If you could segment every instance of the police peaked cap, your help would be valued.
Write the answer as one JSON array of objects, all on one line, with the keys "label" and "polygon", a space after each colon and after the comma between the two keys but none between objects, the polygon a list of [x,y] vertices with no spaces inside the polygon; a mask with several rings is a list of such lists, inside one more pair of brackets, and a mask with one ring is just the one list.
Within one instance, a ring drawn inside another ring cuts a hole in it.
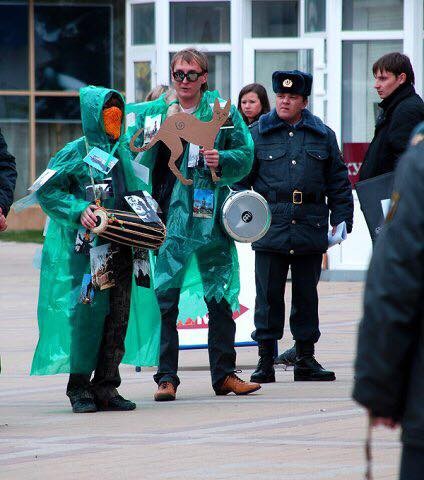
[{"label": "police peaked cap", "polygon": [[311,92],[313,78],[311,74],[302,72],[298,70],[294,70],[290,71],[275,71],[272,76],[272,81],[273,91],[276,93],[290,93],[305,96],[309,96]]}]

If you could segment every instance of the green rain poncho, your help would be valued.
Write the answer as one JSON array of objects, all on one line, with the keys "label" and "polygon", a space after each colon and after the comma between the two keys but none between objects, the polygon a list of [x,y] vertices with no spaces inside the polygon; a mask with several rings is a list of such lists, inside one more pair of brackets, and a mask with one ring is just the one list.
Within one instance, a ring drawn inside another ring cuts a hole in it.
[{"label": "green rain poncho", "polygon": [[[96,87],[84,87],[80,93],[82,125],[85,136],[68,144],[51,159],[48,167],[58,171],[37,193],[38,201],[50,220],[43,248],[41,268],[38,313],[40,335],[33,361],[31,374],[36,375],[63,373],[91,373],[95,368],[100,342],[102,337],[104,320],[109,308],[109,290],[96,291],[92,305],[79,303],[83,275],[90,272],[90,256],[75,253],[75,243],[81,214],[90,202],[85,200],[85,187],[91,184],[90,169],[83,160],[89,150],[95,146],[109,153],[112,147],[104,130],[102,107],[113,93],[122,96],[114,90]],[[126,353],[123,362],[138,365],[157,365],[160,330],[160,316],[153,290],[135,286],[133,277],[130,318],[126,340]],[[147,186],[134,175],[131,163],[132,155],[125,140],[123,123],[118,147],[114,155],[118,158],[125,177],[126,188],[130,191],[143,189]],[[92,167],[93,182],[101,183],[105,175]],[[109,199],[102,204],[107,208],[113,208],[113,199]],[[97,237],[97,244],[106,243]]]},{"label": "green rain poncho", "polygon": [[[185,177],[193,179],[193,184],[187,186],[176,180],[171,197],[167,222],[167,237],[158,254],[155,269],[155,287],[158,292],[163,292],[171,288],[181,288],[180,313],[179,319],[183,322],[190,316],[203,315],[207,310],[203,300],[204,295],[208,300],[215,298],[218,302],[224,297],[234,310],[238,309],[239,279],[239,268],[236,248],[232,239],[224,233],[220,223],[221,207],[230,191],[228,187],[248,174],[251,168],[253,159],[253,142],[249,131],[236,108],[232,104],[230,113],[234,128],[226,128],[220,130],[215,141],[215,147],[219,152],[221,179],[217,184],[212,182],[209,169],[187,168],[189,148],[185,148],[180,169]],[[143,127],[146,117],[160,114],[164,122],[169,105],[164,95],[155,101],[127,106],[127,112],[135,112],[137,128]],[[212,190],[214,194],[214,207],[212,218],[199,218],[193,216],[194,189]],[[194,115],[202,121],[211,121],[213,101],[220,96],[217,92],[205,91]],[[152,171],[158,150],[158,144],[143,154],[141,162]],[[219,99],[222,104],[226,100]]]}]

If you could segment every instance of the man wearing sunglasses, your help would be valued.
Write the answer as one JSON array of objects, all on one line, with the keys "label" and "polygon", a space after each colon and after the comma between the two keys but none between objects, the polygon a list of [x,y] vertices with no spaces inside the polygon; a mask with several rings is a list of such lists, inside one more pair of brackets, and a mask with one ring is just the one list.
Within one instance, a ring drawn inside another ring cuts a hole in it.
[{"label": "man wearing sunglasses", "polygon": [[[213,149],[205,150],[198,146],[186,143],[183,153],[175,163],[185,177],[193,180],[193,185],[182,185],[168,168],[169,150],[160,142],[144,153],[141,162],[151,169],[152,193],[159,205],[167,228],[167,239],[158,252],[154,281],[162,321],[159,366],[154,378],[159,387],[154,397],[157,402],[175,400],[177,388],[180,382],[177,374],[179,342],[176,322],[205,315],[208,311],[208,346],[213,390],[218,395],[225,395],[232,392],[238,395],[244,395],[260,389],[260,384],[243,382],[236,374],[236,353],[234,348],[235,328],[233,313],[238,307],[239,279],[239,269],[234,242],[223,232],[219,220],[221,206],[228,193],[227,185],[231,185],[249,172],[253,158],[253,143],[249,132],[236,108],[232,105],[230,113],[234,128],[219,130]],[[206,122],[211,120],[214,101],[218,99],[224,105],[225,100],[219,98],[218,92],[207,91],[208,65],[206,55],[194,49],[184,49],[174,55],[171,64],[171,74],[176,95],[174,99],[165,94],[155,101],[133,106],[132,110],[137,114],[137,128],[143,127],[159,115],[162,122],[173,113],[184,111],[195,116],[198,120]],[[201,161],[187,162],[197,148],[198,156],[204,155],[204,166]],[[219,182],[213,183],[209,167],[214,167],[220,175]],[[204,208],[198,208],[195,202],[201,202]]]}]

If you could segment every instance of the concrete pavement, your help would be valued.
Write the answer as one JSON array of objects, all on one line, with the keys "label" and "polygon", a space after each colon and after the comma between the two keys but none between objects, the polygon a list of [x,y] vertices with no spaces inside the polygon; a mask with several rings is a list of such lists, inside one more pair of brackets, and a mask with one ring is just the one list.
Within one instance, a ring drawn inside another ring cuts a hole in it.
[{"label": "concrete pavement", "polygon": [[[215,397],[211,389],[206,350],[181,351],[181,382],[176,403],[155,403],[152,398],[155,388],[152,378],[153,369],[145,369],[139,374],[130,366],[122,366],[123,383],[120,392],[137,403],[137,411],[125,413],[72,414],[65,392],[66,376],[29,377],[28,373],[37,336],[36,305],[39,272],[32,267],[35,244],[0,243],[0,350],[2,358],[2,372],[0,376],[0,479],[129,479],[240,479],[325,480],[329,479],[358,480],[364,478],[364,442],[366,423],[363,411],[351,401],[352,367],[363,284],[322,282],[320,286],[320,309],[322,333],[316,356],[326,367],[336,370],[337,381],[329,383],[293,383],[293,371],[277,370],[277,383],[266,385],[257,393],[246,397]],[[396,431],[376,430],[374,438],[374,479],[396,480],[400,448]],[[255,347],[238,348],[238,365],[252,367],[257,360]],[[292,343],[288,334],[280,344],[280,349],[287,348]],[[244,368],[240,376],[247,379],[252,368]]]}]

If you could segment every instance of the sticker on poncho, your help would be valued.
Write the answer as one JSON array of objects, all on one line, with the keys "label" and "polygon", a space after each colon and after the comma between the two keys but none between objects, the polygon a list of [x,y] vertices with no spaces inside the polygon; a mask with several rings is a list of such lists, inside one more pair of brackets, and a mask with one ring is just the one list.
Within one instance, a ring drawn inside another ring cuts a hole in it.
[{"label": "sticker on poncho", "polygon": [[134,248],[133,265],[133,271],[136,285],[141,287],[150,288],[150,265],[149,260],[148,251],[144,249]]},{"label": "sticker on poncho", "polygon": [[106,178],[103,183],[91,185],[86,186],[86,200],[92,202],[98,199],[103,200],[114,197],[113,196],[112,178]]},{"label": "sticker on poncho", "polygon": [[147,145],[157,133],[159,130],[161,123],[161,116],[159,113],[158,115],[152,116],[148,116],[145,118],[144,131],[144,141],[143,145]]},{"label": "sticker on poncho", "polygon": [[80,295],[79,298],[79,303],[84,304],[92,304],[92,303],[94,299],[94,288],[91,274],[84,274],[82,282]]},{"label": "sticker on poncho", "polygon": [[130,195],[124,197],[127,202],[137,215],[144,221],[148,223],[157,223],[161,222],[161,221],[157,213],[159,208],[157,203],[148,193],[143,191],[143,196],[135,195]]},{"label": "sticker on poncho", "polygon": [[113,269],[113,252],[110,243],[96,247],[90,249],[90,258],[91,272],[94,288],[101,290],[104,290],[115,286],[115,281]]},{"label": "sticker on poncho", "polygon": [[30,191],[35,192],[57,173],[57,171],[53,169],[46,169],[34,182],[29,188]]},{"label": "sticker on poncho", "polygon": [[100,171],[105,174],[108,174],[118,161],[118,159],[112,156],[108,153],[96,147],[95,147],[90,150],[87,155],[83,160],[84,162]]},{"label": "sticker on poncho", "polygon": [[193,217],[202,218],[212,218],[213,214],[214,202],[214,194],[212,190],[198,189],[194,189],[193,212]]},{"label": "sticker on poncho", "polygon": [[[225,122],[220,128],[221,129],[235,128],[231,117],[231,111],[230,111],[227,118]],[[220,102],[220,107],[223,108],[226,104],[225,100],[224,102]],[[214,108],[214,103],[210,103],[209,105],[213,112]]]},{"label": "sticker on poncho", "polygon": [[75,253],[79,254],[90,255],[91,248],[93,248],[96,236],[88,229],[84,227],[80,227],[78,230],[75,242]]},{"label": "sticker on poncho", "polygon": [[200,146],[194,144],[190,144],[189,148],[188,161],[188,167],[191,168],[207,168],[206,164],[204,160],[204,157],[202,149]]}]

